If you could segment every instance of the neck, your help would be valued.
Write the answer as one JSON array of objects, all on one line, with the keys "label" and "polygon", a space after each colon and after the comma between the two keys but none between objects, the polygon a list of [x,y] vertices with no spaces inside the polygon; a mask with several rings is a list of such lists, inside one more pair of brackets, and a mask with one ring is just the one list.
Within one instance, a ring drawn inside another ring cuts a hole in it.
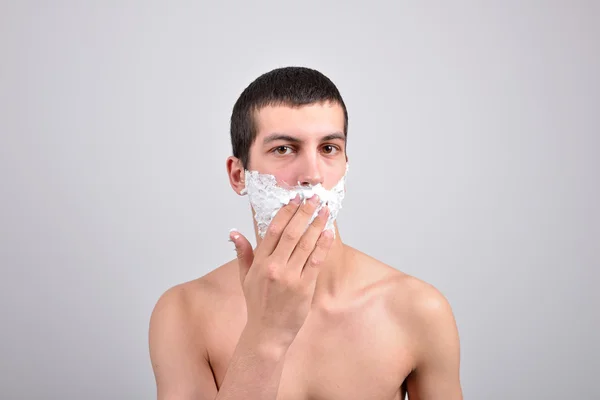
[{"label": "neck", "polygon": [[339,296],[349,284],[350,272],[350,265],[347,261],[349,253],[348,248],[342,241],[337,227],[337,223],[334,223],[335,231],[336,232],[334,241],[329,251],[325,262],[319,267],[320,271],[318,277],[313,300],[313,304],[322,304]]},{"label": "neck", "polygon": [[[325,303],[329,302],[339,296],[348,286],[351,272],[350,268],[352,264],[348,262],[349,256],[349,248],[342,242],[336,222],[334,222],[335,236],[334,241],[329,251],[325,262],[321,264],[313,299],[313,304],[321,305]],[[255,231],[257,243],[260,243],[261,239],[258,235],[258,231],[255,223]]]}]

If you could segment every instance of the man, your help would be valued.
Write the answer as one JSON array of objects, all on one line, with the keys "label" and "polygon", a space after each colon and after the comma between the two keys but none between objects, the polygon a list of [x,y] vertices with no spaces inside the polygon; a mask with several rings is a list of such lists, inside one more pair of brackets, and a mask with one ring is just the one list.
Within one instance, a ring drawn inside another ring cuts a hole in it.
[{"label": "man", "polygon": [[[343,243],[335,222],[332,230],[325,228],[332,212],[317,196],[305,200],[298,196],[282,206],[261,236],[255,222],[257,245],[255,250],[241,233],[233,231],[230,236],[236,247],[238,257],[198,279],[170,288],[157,302],[150,321],[150,352],[157,385],[158,398],[162,400],[269,400],[404,399],[407,393],[410,400],[457,400],[463,398],[459,377],[459,339],[453,314],[447,300],[432,286],[382,263]],[[243,194],[248,185],[248,171],[273,175],[278,183],[297,183],[301,187],[321,186],[329,190],[345,176],[348,158],[346,154],[347,118],[346,107],[335,85],[320,72],[306,68],[289,67],[274,70],[261,76],[245,89],[234,106],[231,122],[233,154],[226,162],[230,184],[236,193]]]}]

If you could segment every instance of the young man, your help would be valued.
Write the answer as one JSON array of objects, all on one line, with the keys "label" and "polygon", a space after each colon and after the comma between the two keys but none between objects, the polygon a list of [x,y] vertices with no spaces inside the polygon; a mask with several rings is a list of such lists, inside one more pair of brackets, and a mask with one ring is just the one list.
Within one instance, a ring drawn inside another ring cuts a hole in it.
[{"label": "young man", "polygon": [[[408,395],[410,400],[460,400],[462,396],[459,374],[459,340],[455,322],[449,303],[434,287],[382,263],[343,243],[336,224],[331,225],[332,201],[326,207],[316,195],[304,202],[299,195],[280,208],[263,233],[254,222],[257,245],[255,250],[241,233],[234,231],[229,235],[237,250],[237,258],[198,279],[171,288],[158,300],[150,321],[150,352],[157,385],[158,398],[162,400],[301,400],[316,399],[397,400]],[[231,135],[234,155],[227,159],[227,170],[231,186],[236,193],[243,195],[248,187],[249,171],[273,175],[277,184],[311,188],[317,185],[329,190],[344,179],[348,159],[346,155],[347,115],[345,105],[336,87],[327,77],[312,69],[291,67],[273,70],[259,77],[244,90],[234,107],[231,122]]]}]

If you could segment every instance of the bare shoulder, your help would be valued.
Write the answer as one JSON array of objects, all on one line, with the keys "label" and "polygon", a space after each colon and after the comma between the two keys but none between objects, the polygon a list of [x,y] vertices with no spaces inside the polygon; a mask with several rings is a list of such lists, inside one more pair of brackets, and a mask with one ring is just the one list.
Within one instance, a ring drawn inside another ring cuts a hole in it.
[{"label": "bare shoulder", "polygon": [[400,309],[409,316],[417,320],[427,320],[431,318],[442,317],[452,312],[449,302],[442,292],[433,285],[418,278],[404,273],[397,280],[393,298]]},{"label": "bare shoulder", "polygon": [[204,331],[212,315],[211,310],[222,308],[223,298],[232,298],[231,294],[235,292],[236,288],[231,279],[232,273],[237,266],[232,261],[219,267],[200,278],[173,286],[164,292],[159,298],[151,314],[149,328],[149,339],[151,357],[161,343],[181,343],[202,353],[206,353]]},{"label": "bare shoulder", "polygon": [[445,296],[433,285],[391,266],[363,253],[353,249],[355,259],[366,268],[362,268],[364,272],[363,281],[370,281],[381,282],[385,289],[385,295],[394,314],[402,318],[404,322],[414,322],[429,323],[433,319],[446,319],[452,316],[452,311],[449,303]]},{"label": "bare shoulder", "polygon": [[194,321],[200,321],[207,310],[212,309],[212,305],[218,304],[221,298],[235,292],[237,288],[235,282],[232,278],[232,274],[238,266],[233,262],[229,262],[219,267],[199,278],[173,286],[164,292],[159,298],[153,310],[150,323],[151,330],[158,323],[175,323],[179,320],[183,323],[191,324]]},{"label": "bare shoulder", "polygon": [[458,359],[459,347],[460,349],[458,330],[452,308],[448,300],[441,291],[431,284],[411,275],[396,270],[390,274],[390,284],[387,298],[389,306],[390,313],[396,320],[400,329],[408,335],[411,340],[412,352],[414,356],[415,368],[434,353],[438,355],[437,360],[450,359]]}]

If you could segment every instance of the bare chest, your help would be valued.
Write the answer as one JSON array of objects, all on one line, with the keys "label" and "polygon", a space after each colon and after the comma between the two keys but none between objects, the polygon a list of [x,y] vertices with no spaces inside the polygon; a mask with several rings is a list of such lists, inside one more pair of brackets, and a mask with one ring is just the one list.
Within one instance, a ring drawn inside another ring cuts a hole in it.
[{"label": "bare chest", "polygon": [[[333,313],[311,312],[295,340],[287,352],[278,393],[277,400],[333,400],[340,399],[389,400],[404,399],[402,384],[410,371],[412,363],[408,341],[402,331],[379,304],[375,303],[349,312]],[[209,350],[210,360],[218,387],[222,384],[229,363],[246,320],[241,318],[225,321]]]}]

